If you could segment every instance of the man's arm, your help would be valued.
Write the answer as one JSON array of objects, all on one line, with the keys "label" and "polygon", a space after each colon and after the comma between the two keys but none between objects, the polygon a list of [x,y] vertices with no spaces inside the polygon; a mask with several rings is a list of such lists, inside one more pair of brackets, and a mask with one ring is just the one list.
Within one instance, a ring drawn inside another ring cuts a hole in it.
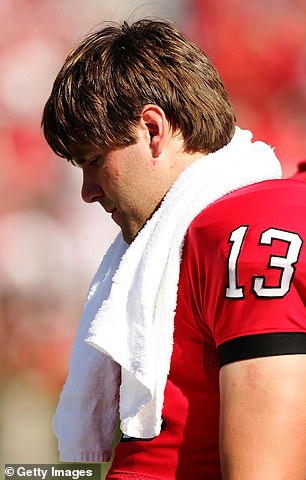
[{"label": "man's arm", "polygon": [[306,355],[287,355],[260,358],[235,362],[222,366],[220,374],[221,409],[220,419],[220,446],[223,480],[306,480]]}]

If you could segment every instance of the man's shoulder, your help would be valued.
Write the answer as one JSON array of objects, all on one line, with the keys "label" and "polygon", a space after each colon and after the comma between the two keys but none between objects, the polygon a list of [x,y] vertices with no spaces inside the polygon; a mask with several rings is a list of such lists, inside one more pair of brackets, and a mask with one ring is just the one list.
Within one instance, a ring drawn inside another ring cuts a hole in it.
[{"label": "man's shoulder", "polygon": [[238,220],[248,222],[257,222],[268,221],[268,219],[281,221],[282,218],[289,217],[297,217],[299,209],[306,209],[306,183],[300,182],[292,178],[287,179],[268,180],[240,188],[223,196],[202,210],[190,224],[190,229],[204,228],[207,227],[222,225],[234,222]]},{"label": "man's shoulder", "polygon": [[220,245],[227,242],[232,233],[242,226],[247,226],[256,236],[260,236],[263,232],[271,228],[297,233],[306,240],[306,226],[305,222],[306,210],[306,183],[291,179],[280,179],[278,180],[270,180],[244,187],[227,194],[202,210],[191,223],[187,232],[186,243],[195,248],[201,248],[205,245],[204,251],[217,252]]}]

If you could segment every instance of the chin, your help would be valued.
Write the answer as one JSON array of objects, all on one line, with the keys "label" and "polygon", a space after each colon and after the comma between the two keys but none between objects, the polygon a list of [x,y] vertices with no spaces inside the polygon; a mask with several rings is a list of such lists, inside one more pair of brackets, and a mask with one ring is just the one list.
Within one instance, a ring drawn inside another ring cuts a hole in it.
[{"label": "chin", "polygon": [[129,245],[134,241],[141,229],[136,231],[128,231],[121,229],[122,235],[126,243],[130,244]]},{"label": "chin", "polygon": [[127,244],[131,244],[135,238],[135,236],[131,235],[131,233],[121,228],[121,232],[124,240]]}]

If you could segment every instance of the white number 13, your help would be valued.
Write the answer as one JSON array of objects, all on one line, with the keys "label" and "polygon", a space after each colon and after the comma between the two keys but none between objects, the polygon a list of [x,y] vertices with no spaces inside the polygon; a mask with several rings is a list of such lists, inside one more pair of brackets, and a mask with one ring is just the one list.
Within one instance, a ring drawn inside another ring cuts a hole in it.
[{"label": "white number 13", "polygon": [[[290,232],[273,228],[269,228],[261,234],[259,245],[272,245],[272,240],[275,239],[288,243],[288,248],[285,257],[271,255],[269,261],[269,267],[282,269],[280,285],[273,287],[269,287],[265,286],[265,276],[253,276],[253,290],[258,297],[283,297],[288,293],[295,270],[294,266],[298,259],[303,241],[297,233]],[[244,287],[238,285],[238,260],[248,228],[248,226],[242,225],[231,233],[229,240],[232,245],[228,259],[228,285],[226,289],[226,298],[244,298]]]}]

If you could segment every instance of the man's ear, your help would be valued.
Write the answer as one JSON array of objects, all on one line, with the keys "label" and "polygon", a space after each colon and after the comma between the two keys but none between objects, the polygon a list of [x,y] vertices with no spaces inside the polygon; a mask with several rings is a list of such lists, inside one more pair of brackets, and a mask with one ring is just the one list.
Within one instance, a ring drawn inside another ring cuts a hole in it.
[{"label": "man's ear", "polygon": [[153,104],[145,105],[141,113],[141,126],[145,129],[149,139],[152,155],[155,159],[161,154],[165,145],[169,132],[169,123],[167,119],[163,110],[158,106]]}]

